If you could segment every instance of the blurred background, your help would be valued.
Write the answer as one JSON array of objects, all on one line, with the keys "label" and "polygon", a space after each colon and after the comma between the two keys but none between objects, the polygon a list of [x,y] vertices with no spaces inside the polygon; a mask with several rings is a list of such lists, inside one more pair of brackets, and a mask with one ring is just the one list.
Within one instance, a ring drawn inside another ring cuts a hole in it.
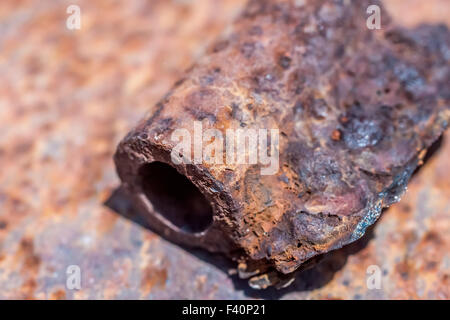
[{"label": "blurred background", "polygon": [[[112,159],[117,143],[170,88],[178,78],[230,24],[246,3],[241,0],[84,0],[59,1],[49,0],[1,0],[0,5],[0,299],[241,299],[264,298],[303,299],[450,299],[450,135],[445,136],[429,161],[413,178],[401,202],[386,210],[377,224],[358,242],[328,255],[320,265],[299,275],[293,285],[283,290],[254,291],[230,273],[234,265],[225,258],[199,250],[186,250],[164,240],[150,230],[121,194]],[[385,7],[398,23],[410,27],[425,23],[450,25],[450,0],[388,0]],[[369,265],[378,265],[382,271],[382,289],[368,290],[366,270]],[[81,271],[81,290],[71,290],[66,287],[66,268],[71,265],[79,266]],[[81,29],[68,30],[66,8],[74,4],[81,8]]]}]

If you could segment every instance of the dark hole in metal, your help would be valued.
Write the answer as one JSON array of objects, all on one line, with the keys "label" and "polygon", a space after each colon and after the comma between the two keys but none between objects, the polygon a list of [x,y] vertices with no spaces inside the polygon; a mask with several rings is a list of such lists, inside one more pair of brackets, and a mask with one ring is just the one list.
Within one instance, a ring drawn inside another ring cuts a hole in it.
[{"label": "dark hole in metal", "polygon": [[210,205],[203,195],[191,181],[186,177],[179,173],[176,169],[165,163],[156,161],[142,166],[139,171],[139,175],[141,179],[141,186],[146,196],[157,212],[168,220],[177,227],[186,232],[195,233],[201,232],[207,229],[212,222],[213,211]]}]

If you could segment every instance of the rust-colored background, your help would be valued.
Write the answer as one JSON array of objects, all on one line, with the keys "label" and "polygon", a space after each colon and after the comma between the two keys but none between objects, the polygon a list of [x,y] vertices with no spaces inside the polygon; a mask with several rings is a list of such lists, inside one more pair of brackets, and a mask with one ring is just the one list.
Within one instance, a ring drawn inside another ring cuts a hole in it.
[{"label": "rust-colored background", "polygon": [[[166,241],[148,229],[142,217],[132,210],[117,188],[119,184],[112,161],[112,155],[118,142],[149,108],[159,100],[181,74],[228,25],[245,4],[240,0],[60,1],[1,0],[0,8],[0,298],[72,299],[77,298],[106,299],[123,298],[168,299],[172,298],[235,299],[247,298],[326,299],[450,299],[450,134],[446,135],[432,157],[413,178],[401,202],[386,210],[377,224],[358,242],[327,256],[322,264],[301,274],[292,286],[283,290],[254,291],[228,273],[234,266],[224,258],[198,250],[185,250]],[[388,0],[387,8],[398,22],[410,26],[423,22],[450,24],[450,2],[446,0]],[[82,290],[66,290],[66,268],[70,265],[80,265],[82,276]],[[381,290],[367,290],[366,270],[369,265],[379,265],[383,275]],[[68,15],[65,9],[71,4],[80,5],[82,17],[81,30],[68,30],[65,25]]]}]

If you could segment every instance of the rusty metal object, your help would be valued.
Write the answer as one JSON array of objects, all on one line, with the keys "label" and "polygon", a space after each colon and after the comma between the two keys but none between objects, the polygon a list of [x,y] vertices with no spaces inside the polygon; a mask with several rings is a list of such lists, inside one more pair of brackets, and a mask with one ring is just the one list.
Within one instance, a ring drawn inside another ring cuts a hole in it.
[{"label": "rusty metal object", "polygon": [[[329,1],[251,1],[227,37],[213,45],[210,50],[151,111],[149,116],[127,135],[118,147],[115,158],[118,173],[133,200],[147,215],[151,225],[166,237],[180,244],[202,247],[212,251],[225,253],[237,261],[240,277],[249,278],[251,287],[262,288],[272,285],[283,286],[291,282],[293,273],[319,255],[341,247],[360,238],[368,227],[378,219],[382,209],[398,201],[415,169],[421,164],[427,149],[443,133],[450,119],[448,84],[450,80],[449,59],[450,33],[445,26],[423,27],[412,30],[397,27],[385,13],[382,18],[383,30],[371,31],[366,26],[365,8],[374,1],[348,4]],[[171,159],[171,152],[176,144],[170,137],[174,129],[183,128],[193,132],[193,121],[201,121],[205,129],[280,128],[280,169],[275,175],[260,175],[260,165],[175,164]]]},{"label": "rusty metal object", "polygon": [[[298,274],[293,284],[285,289],[252,290],[230,270],[234,265],[223,256],[210,254],[204,250],[187,250],[163,239],[147,228],[144,217],[131,209],[125,198],[116,196],[115,190],[120,183],[111,160],[117,144],[149,107],[158,101],[212,40],[217,37],[240,11],[244,4],[241,0],[143,1],[77,0],[82,12],[82,28],[72,32],[65,28],[67,2],[43,1],[0,1],[0,166],[5,170],[0,170],[0,299],[251,299],[255,298],[306,299],[450,299],[450,138],[448,130],[439,149],[413,177],[402,200],[388,209],[362,239],[328,254],[318,266]],[[384,4],[397,22],[404,18],[409,25],[450,23],[448,0],[389,0]],[[79,291],[66,289],[66,267],[79,264],[82,272],[82,287]],[[370,291],[366,285],[366,270],[369,265],[378,265],[382,271],[382,289]]]}]

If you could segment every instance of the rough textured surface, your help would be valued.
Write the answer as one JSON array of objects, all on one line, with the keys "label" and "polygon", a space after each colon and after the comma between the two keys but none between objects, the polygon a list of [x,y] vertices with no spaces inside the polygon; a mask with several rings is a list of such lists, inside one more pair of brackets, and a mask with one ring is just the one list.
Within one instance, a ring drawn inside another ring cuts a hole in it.
[{"label": "rough textured surface", "polygon": [[[231,266],[225,259],[200,251],[187,251],[164,240],[147,229],[143,221],[114,190],[119,184],[111,158],[117,143],[151,105],[155,104],[190,65],[241,9],[242,1],[98,1],[76,1],[82,8],[83,28],[78,31],[67,31],[64,26],[68,1],[0,1],[0,164],[3,169],[0,173],[0,298],[147,298],[248,298],[253,297],[299,299],[421,298],[450,299],[450,256],[450,173],[448,161],[450,157],[450,136],[445,136],[437,152],[413,178],[401,202],[390,207],[363,239],[326,257],[322,264],[299,275],[293,285],[280,291],[255,292],[247,289],[246,283],[226,274]],[[396,21],[404,18],[410,27],[422,21],[432,23],[444,22],[448,24],[448,0],[422,1],[416,11],[413,0],[389,0],[389,8],[395,10]],[[80,265],[82,272],[82,290],[74,291],[65,289],[66,267],[73,264]],[[382,290],[368,290],[366,286],[366,268],[374,263],[383,269]]]},{"label": "rough textured surface", "polygon": [[[411,175],[424,158],[427,148],[440,137],[450,121],[450,55],[450,32],[445,26],[425,27],[408,30],[396,26],[386,13],[382,16],[383,30],[373,31],[366,28],[366,16],[361,14],[372,2],[308,1],[304,2],[267,0],[250,2],[227,35],[212,47],[151,110],[147,118],[128,134],[119,146],[115,157],[119,175],[132,198],[149,217],[152,226],[167,237],[179,243],[203,247],[213,251],[225,252],[239,262],[239,276],[249,279],[251,287],[260,288],[287,283],[286,275],[294,272],[305,262],[318,255],[341,247],[360,238],[368,227],[378,219],[382,209],[399,200]],[[279,144],[279,171],[274,175],[261,175],[261,164],[238,165],[224,161],[220,164],[215,163],[175,164],[171,158],[171,152],[178,142],[171,137],[175,129],[185,128],[194,136],[194,121],[202,122],[204,130],[214,128],[224,132],[228,129],[279,129],[281,133]],[[168,189],[179,188],[175,180],[163,175],[147,174],[150,163],[157,161],[168,164],[190,180],[210,202],[214,214],[211,226],[202,232],[187,232],[167,219],[165,211],[176,214],[189,206],[173,207],[173,202],[183,201],[177,194],[172,195],[170,207],[157,203],[163,194],[151,197],[151,182],[158,188],[165,179],[172,181]]]}]

